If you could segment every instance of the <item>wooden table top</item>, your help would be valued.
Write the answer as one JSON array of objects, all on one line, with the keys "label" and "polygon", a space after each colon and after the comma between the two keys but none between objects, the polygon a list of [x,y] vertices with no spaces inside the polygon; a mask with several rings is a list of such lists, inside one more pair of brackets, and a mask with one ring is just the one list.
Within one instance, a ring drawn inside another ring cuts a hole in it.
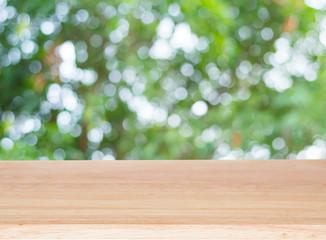
[{"label": "wooden table top", "polygon": [[106,238],[123,239],[127,238],[175,239],[183,238],[206,239],[302,239],[326,239],[326,160],[247,160],[231,161],[209,160],[182,161],[0,161],[0,238]]}]

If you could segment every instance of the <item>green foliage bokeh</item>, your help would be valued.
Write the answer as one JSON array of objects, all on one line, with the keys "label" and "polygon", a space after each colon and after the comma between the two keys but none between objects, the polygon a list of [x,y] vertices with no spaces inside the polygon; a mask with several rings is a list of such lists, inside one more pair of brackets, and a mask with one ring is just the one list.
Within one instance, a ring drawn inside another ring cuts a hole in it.
[{"label": "green foliage bokeh", "polygon": [[177,159],[268,158],[325,157],[326,98],[324,94],[326,90],[324,65],[326,24],[323,10],[310,7],[302,1],[267,0],[233,1],[218,0],[188,1],[88,1],[0,0],[0,159]]}]

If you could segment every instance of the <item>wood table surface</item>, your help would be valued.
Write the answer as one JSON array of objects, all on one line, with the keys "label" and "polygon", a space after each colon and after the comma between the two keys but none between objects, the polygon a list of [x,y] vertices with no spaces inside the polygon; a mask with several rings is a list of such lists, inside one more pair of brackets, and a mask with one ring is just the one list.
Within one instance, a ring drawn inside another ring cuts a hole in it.
[{"label": "wood table surface", "polygon": [[0,238],[9,239],[67,238],[87,239],[95,238],[112,239],[326,239],[326,160],[240,160],[232,161],[210,160],[180,160],[178,161],[0,161]]}]

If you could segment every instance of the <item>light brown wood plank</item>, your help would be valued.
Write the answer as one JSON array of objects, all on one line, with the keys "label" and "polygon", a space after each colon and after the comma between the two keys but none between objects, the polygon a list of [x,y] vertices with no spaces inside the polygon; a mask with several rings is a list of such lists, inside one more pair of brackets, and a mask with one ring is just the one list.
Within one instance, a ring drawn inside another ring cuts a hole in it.
[{"label": "light brown wood plank", "polygon": [[[308,236],[313,239],[326,239],[326,160],[316,160],[216,161],[201,160],[199,161],[46,161],[0,162],[0,237],[11,237],[17,231],[17,238],[30,230],[31,238],[52,236],[52,232],[58,236],[73,236],[77,232],[83,232],[90,228],[89,236],[112,234],[117,237],[124,227],[127,233],[136,229],[138,238],[144,238],[157,231],[162,238],[171,239],[174,233],[178,232],[198,237],[202,233],[208,238],[219,232],[221,236],[243,232],[249,237],[256,230],[261,239],[279,239],[275,238],[262,238],[267,234],[272,233],[280,239],[293,239],[286,237]],[[236,239],[256,239],[252,238],[234,238]],[[48,236],[46,229],[50,231]]]},{"label": "light brown wood plank", "polygon": [[228,240],[242,239],[255,240],[276,240],[280,239],[295,240],[308,240],[306,239],[322,240],[326,240],[325,226],[321,225],[256,225],[252,226],[244,225],[160,225],[156,224],[152,225],[139,225],[135,224],[129,225],[81,224],[58,224],[54,225],[0,225],[0,239],[205,239]]}]

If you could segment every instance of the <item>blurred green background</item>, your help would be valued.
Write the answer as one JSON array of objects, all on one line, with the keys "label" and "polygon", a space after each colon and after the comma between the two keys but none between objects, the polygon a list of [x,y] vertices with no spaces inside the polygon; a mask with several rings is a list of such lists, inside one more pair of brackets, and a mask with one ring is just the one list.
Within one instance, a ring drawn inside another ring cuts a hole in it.
[{"label": "blurred green background", "polygon": [[326,28],[326,2],[322,0],[267,0],[229,1],[223,0],[163,1],[106,1],[0,0],[0,159],[34,160],[61,159],[101,159],[105,160],[124,159],[265,159],[326,158],[326,84],[325,80]]}]

